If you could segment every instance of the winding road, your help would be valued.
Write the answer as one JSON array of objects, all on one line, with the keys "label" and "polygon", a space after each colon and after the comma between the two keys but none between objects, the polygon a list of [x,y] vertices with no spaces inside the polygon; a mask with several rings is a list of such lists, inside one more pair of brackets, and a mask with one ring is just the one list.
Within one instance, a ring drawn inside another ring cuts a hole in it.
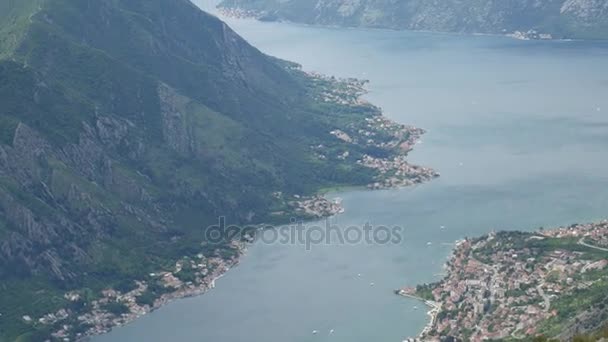
[{"label": "winding road", "polygon": [[598,250],[606,252],[608,252],[608,248],[604,248],[596,246],[589,244],[588,244],[583,240],[586,238],[582,237],[578,242],[578,244],[583,246]]}]

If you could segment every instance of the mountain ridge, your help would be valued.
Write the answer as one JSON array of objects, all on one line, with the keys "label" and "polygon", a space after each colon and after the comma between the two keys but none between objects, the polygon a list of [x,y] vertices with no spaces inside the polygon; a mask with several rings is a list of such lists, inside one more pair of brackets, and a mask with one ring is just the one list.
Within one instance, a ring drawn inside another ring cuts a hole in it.
[{"label": "mountain ridge", "polygon": [[284,20],[312,24],[432,31],[443,32],[501,34],[510,34],[523,39],[547,39],[551,38],[584,39],[608,39],[608,3],[601,0],[549,0],[545,1],[527,0],[511,0],[507,1],[489,0],[471,0],[463,2],[454,0],[425,1],[417,0],[394,1],[380,0],[318,0],[314,1],[296,0],[223,0],[218,6],[228,13],[239,16],[251,16],[266,20]]},{"label": "mountain ridge", "polygon": [[[341,83],[327,80],[322,81],[302,72],[297,64],[267,56],[249,44],[216,17],[203,12],[188,0],[7,0],[1,3],[0,29],[8,38],[0,42],[0,273],[3,279],[0,297],[0,341],[18,338],[35,340],[48,337],[54,326],[68,323],[76,327],[79,322],[72,318],[47,325],[35,321],[66,308],[76,313],[87,309],[108,288],[128,288],[136,280],[149,280],[149,274],[174,267],[176,260],[195,255],[230,260],[240,253],[232,244],[205,245],[205,230],[223,216],[234,225],[282,222],[297,214],[292,195],[310,196],[322,187],[370,184],[380,172],[356,163],[365,154],[397,155],[396,149],[370,147],[336,139],[331,130],[354,131],[363,120],[380,115],[379,109],[363,102],[322,101],[323,94]],[[76,308],[67,298],[70,291],[78,291],[83,299]],[[147,294],[147,302],[163,294],[158,288]],[[323,159],[312,146],[324,146]]]}]

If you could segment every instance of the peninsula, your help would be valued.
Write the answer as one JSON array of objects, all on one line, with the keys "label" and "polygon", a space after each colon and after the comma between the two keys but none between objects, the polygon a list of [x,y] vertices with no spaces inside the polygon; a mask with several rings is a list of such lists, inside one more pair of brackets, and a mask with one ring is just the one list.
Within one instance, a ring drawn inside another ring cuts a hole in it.
[{"label": "peninsula", "polygon": [[601,329],[608,316],[608,295],[605,291],[608,281],[608,220],[592,224],[580,224],[549,230],[542,229],[535,233],[511,232],[491,233],[483,237],[459,241],[446,266],[447,277],[436,283],[397,290],[398,294],[420,298],[432,306],[430,323],[418,338],[424,341],[439,341],[448,337],[469,341],[523,339],[542,336],[568,341],[578,334],[593,333]]}]

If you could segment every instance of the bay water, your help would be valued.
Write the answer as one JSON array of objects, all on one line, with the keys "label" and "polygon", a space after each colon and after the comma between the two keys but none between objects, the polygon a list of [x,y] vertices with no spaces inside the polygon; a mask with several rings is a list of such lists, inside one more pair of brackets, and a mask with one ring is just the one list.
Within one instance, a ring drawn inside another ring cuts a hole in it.
[{"label": "bay water", "polygon": [[97,342],[121,341],[256,341],[273,342],[296,341],[399,341],[418,334],[428,321],[424,304],[392,294],[394,289],[437,280],[455,240],[496,230],[525,230],[598,220],[608,217],[608,43],[569,41],[522,41],[496,36],[472,36],[379,30],[312,27],[287,23],[270,23],[222,18],[249,42],[267,54],[301,63],[305,70],[343,77],[370,79],[368,100],[383,108],[387,117],[429,130],[410,157],[410,162],[436,168],[442,177],[427,184],[397,190],[375,191],[356,190],[329,195],[342,197],[346,212],[330,220],[341,226],[372,224],[403,227],[403,241],[398,244],[313,245],[310,251],[301,246],[258,243],[251,247],[240,265],[217,282],[217,287],[203,296],[176,301],[128,325],[93,339]]}]

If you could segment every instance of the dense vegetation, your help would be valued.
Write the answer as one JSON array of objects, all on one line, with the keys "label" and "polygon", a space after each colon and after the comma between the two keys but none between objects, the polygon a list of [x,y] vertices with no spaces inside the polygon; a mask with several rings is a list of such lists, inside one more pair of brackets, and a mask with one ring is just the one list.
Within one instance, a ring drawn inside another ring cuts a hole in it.
[{"label": "dense vegetation", "polygon": [[[0,341],[44,337],[45,331],[33,331],[35,325],[22,318],[27,315],[35,319],[69,304],[63,294],[72,289],[87,294],[75,310],[81,310],[105,288],[130,289],[133,279],[146,279],[148,273],[169,268],[181,257],[198,253],[228,257],[236,252],[227,246],[204,244],[204,228],[216,223],[218,216],[225,216],[229,224],[252,224],[283,219],[269,214],[274,211],[290,212],[285,200],[295,194],[310,194],[323,187],[366,184],[374,173],[353,162],[363,151],[353,150],[351,159],[316,159],[310,147],[320,143],[337,150],[345,144],[328,133],[378,112],[371,106],[351,107],[315,101],[320,88],[293,64],[261,54],[216,18],[205,13],[186,0],[0,0],[0,278]],[[137,300],[147,304],[162,293],[163,289],[153,286]],[[123,308],[117,304],[109,308],[119,313]],[[284,197],[272,196],[280,190]]]}]

